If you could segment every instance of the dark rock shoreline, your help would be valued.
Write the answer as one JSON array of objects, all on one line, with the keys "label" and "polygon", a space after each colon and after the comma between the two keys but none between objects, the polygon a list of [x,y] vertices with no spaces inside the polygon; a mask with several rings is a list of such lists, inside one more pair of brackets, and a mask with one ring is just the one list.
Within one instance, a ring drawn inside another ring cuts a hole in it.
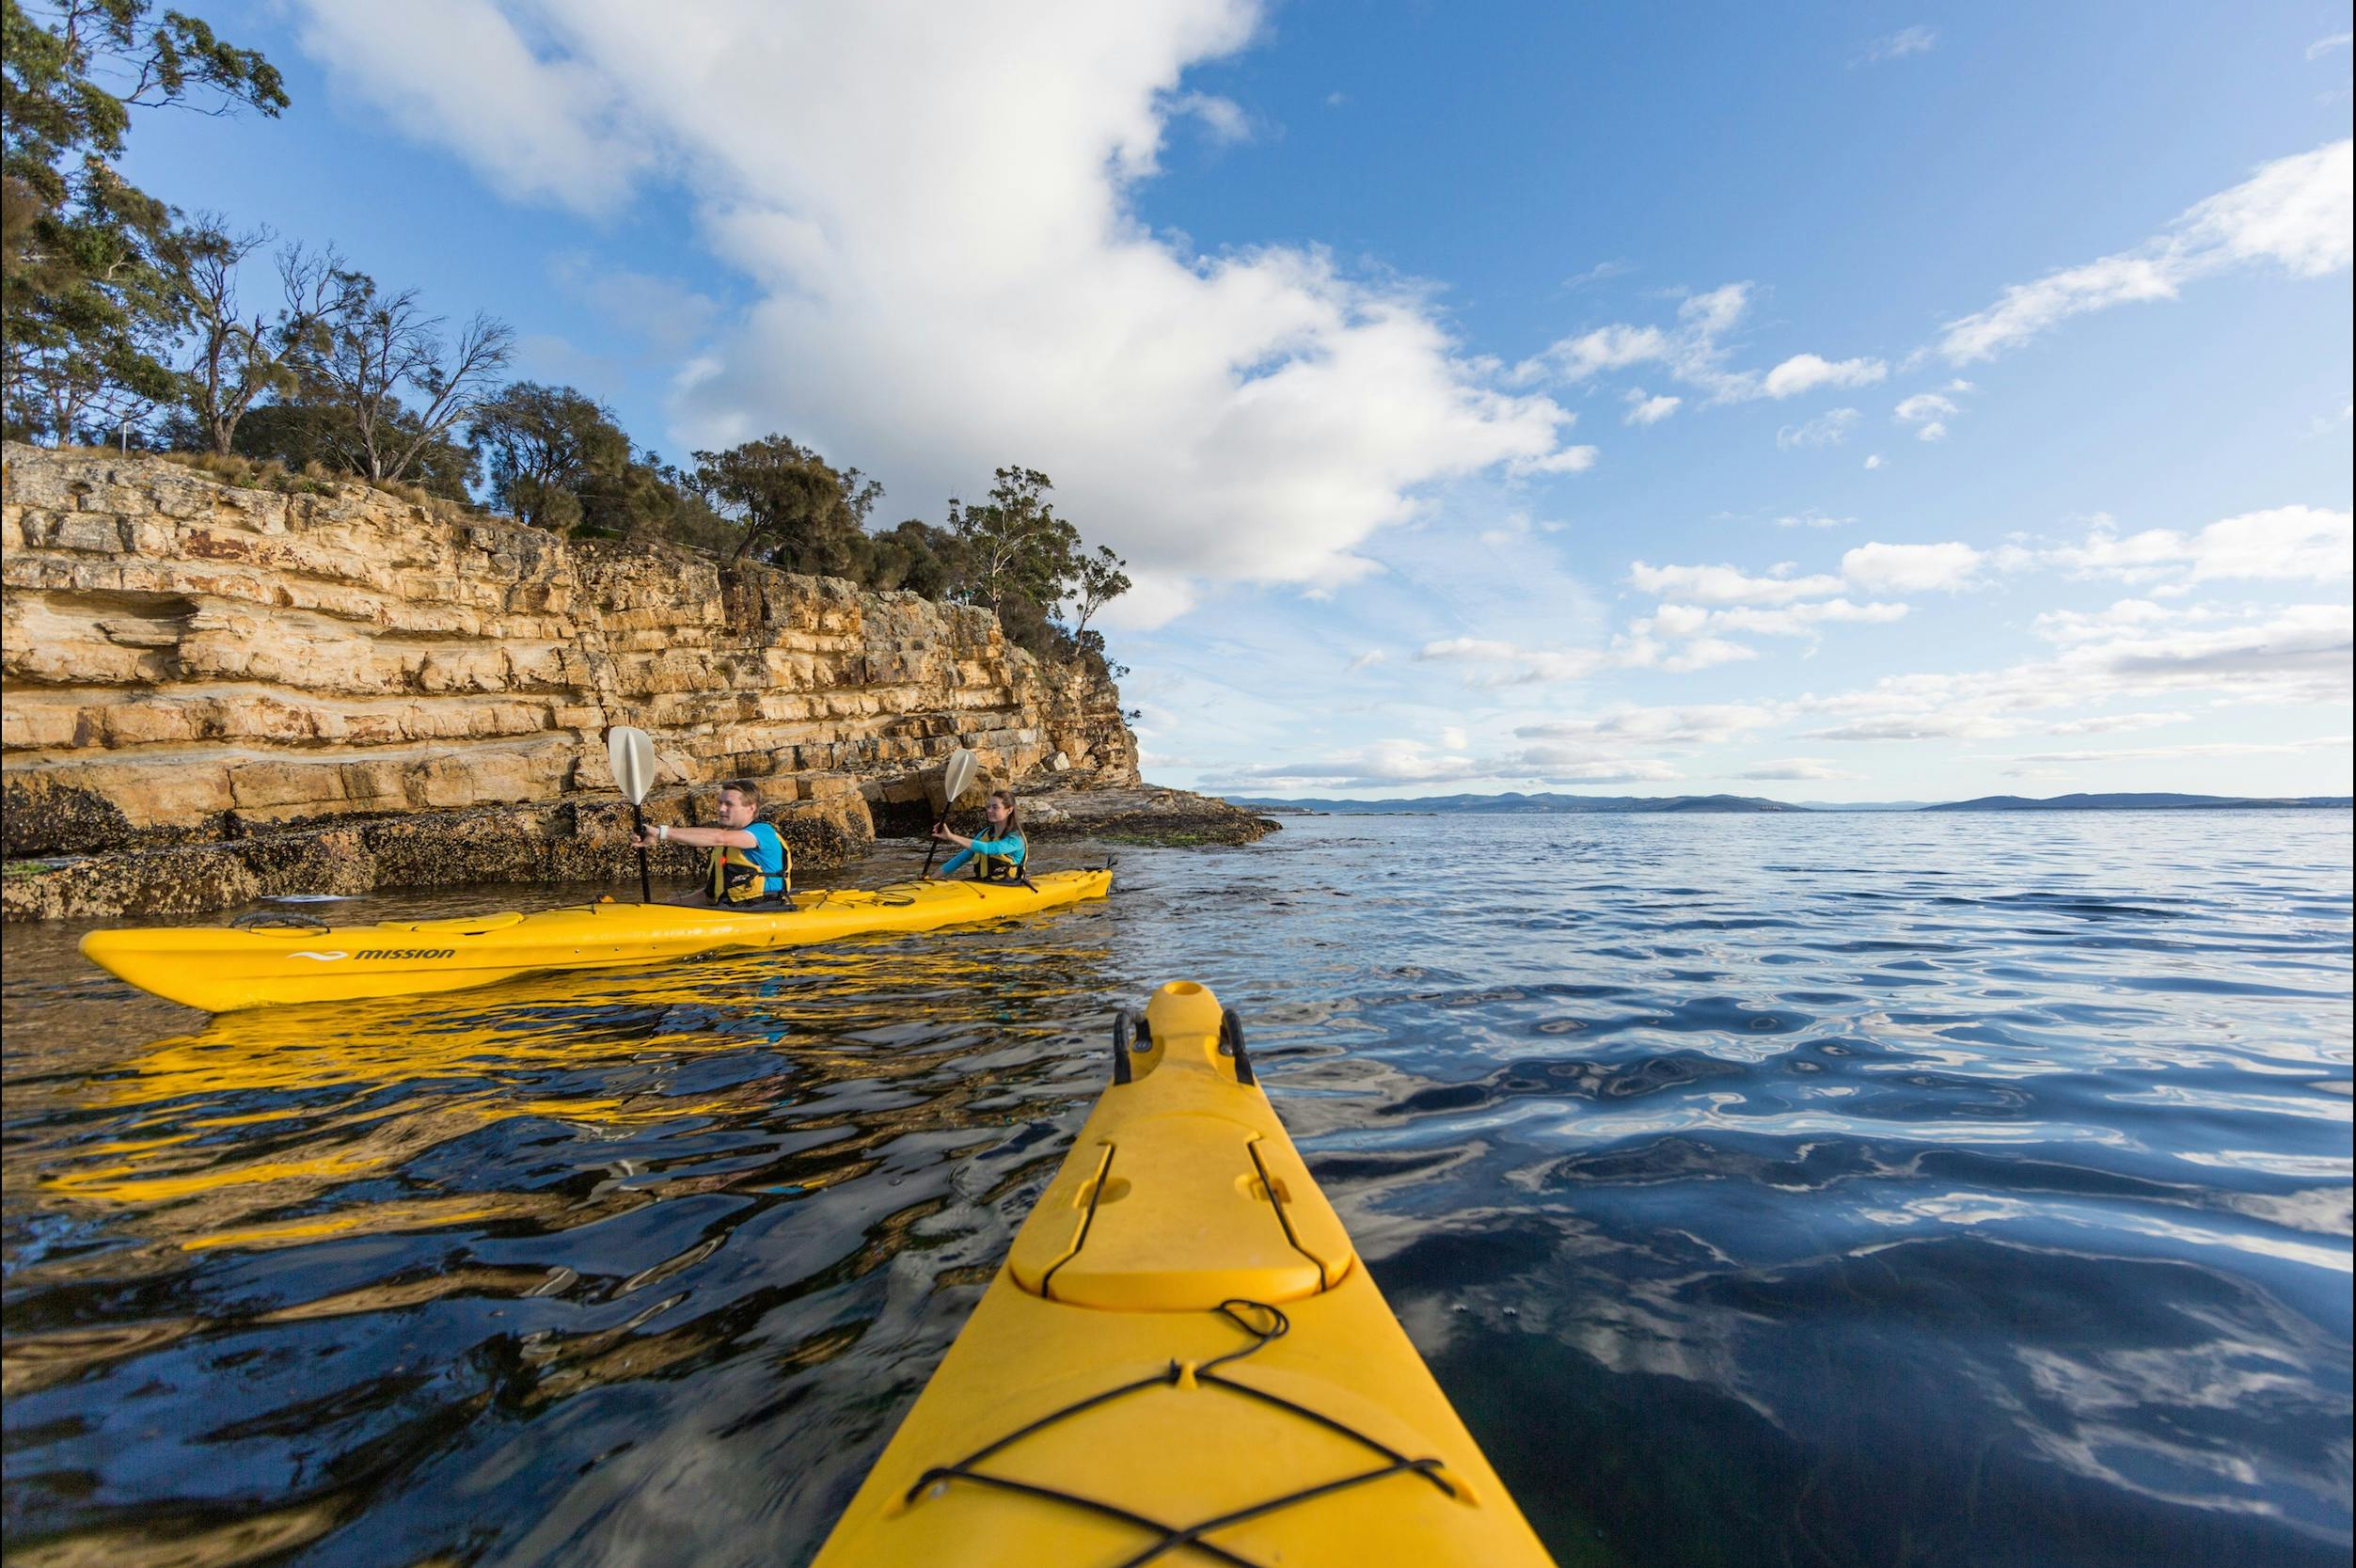
[{"label": "dark rock shoreline", "polygon": [[[619,800],[573,801],[272,827],[232,839],[115,851],[78,857],[10,861],[0,885],[0,918],[7,921],[198,914],[275,896],[536,881],[626,883],[637,878],[637,860],[628,844],[630,808]],[[1181,791],[1149,788],[1052,789],[1024,796],[1027,829],[1041,840],[1085,836],[1122,844],[1248,845],[1277,826],[1223,801]],[[827,871],[859,859],[876,843],[863,811],[836,810],[814,800],[766,811],[793,849],[797,876]],[[652,855],[656,875],[674,883],[700,875],[701,852],[668,847]],[[673,790],[649,798],[648,820],[681,824],[696,817],[688,791]]]}]

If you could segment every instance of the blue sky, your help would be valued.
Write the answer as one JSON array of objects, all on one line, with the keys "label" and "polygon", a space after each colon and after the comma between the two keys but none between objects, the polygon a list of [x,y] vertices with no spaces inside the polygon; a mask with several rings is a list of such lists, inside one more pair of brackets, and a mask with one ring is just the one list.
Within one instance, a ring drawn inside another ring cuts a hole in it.
[{"label": "blue sky", "polygon": [[1382,796],[1521,788],[1864,800],[2141,788],[2240,793],[2345,792],[2350,765],[2350,18],[2348,6],[1885,8],[1456,7],[1181,0],[1014,8],[427,0],[393,6],[208,5],[207,20],[284,68],[295,106],[279,121],[149,119],[133,137],[132,174],[167,198],[342,250],[455,317],[486,309],[518,328],[521,373],[581,386],[669,456],[780,429],[883,480],[882,518],[929,517],[1009,461],[1049,471],[1069,515],[1128,556],[1140,584],[1109,626],[1154,779],[1239,793]]}]

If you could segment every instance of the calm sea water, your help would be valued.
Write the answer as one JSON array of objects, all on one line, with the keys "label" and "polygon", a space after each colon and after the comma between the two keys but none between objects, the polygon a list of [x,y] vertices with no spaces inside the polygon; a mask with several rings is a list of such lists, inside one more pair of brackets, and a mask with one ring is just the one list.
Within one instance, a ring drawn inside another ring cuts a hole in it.
[{"label": "calm sea water", "polygon": [[[2344,1564],[2351,1535],[2350,820],[2309,814],[1305,819],[1248,850],[1124,851],[1109,903],[1016,926],[593,977],[542,977],[458,997],[201,1020],[82,968],[66,929],[8,929],[5,1090],[6,1522],[10,1564],[797,1563],[807,1557],[955,1335],[1104,1078],[1111,1010],[1173,976],[1205,980],[1245,1015],[1263,1079],[1392,1304],[1539,1529],[1567,1564]],[[475,893],[347,904],[374,916],[489,903]],[[908,872],[897,848],[860,869],[871,883]]]}]

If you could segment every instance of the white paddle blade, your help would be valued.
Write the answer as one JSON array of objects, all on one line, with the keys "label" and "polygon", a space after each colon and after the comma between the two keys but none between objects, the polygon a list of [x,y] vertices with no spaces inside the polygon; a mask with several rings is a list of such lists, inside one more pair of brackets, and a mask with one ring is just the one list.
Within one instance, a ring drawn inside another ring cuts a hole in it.
[{"label": "white paddle blade", "polygon": [[944,808],[953,806],[971,785],[978,766],[977,757],[969,750],[961,748],[951,753],[946,762],[943,772]]},{"label": "white paddle blade", "polygon": [[643,731],[628,726],[616,726],[609,731],[607,740],[609,763],[617,786],[633,804],[642,803],[656,776],[656,762],[652,738]]}]

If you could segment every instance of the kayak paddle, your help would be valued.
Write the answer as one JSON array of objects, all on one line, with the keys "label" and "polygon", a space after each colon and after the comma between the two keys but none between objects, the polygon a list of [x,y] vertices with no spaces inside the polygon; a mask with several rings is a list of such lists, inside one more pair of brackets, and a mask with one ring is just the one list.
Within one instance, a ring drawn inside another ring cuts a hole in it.
[{"label": "kayak paddle", "polygon": [[[656,777],[656,764],[653,743],[645,732],[629,726],[615,726],[607,733],[608,755],[615,783],[633,806],[634,827],[642,840],[646,825],[641,805]],[[637,847],[642,902],[651,903],[651,879],[647,848],[641,844]]]},{"label": "kayak paddle", "polygon": [[[943,795],[935,829],[945,827],[950,810],[970,785],[978,765],[975,756],[970,750],[960,747],[949,754],[943,768]],[[934,839],[929,847],[924,870],[919,877],[928,876],[939,847],[939,839]]]}]

